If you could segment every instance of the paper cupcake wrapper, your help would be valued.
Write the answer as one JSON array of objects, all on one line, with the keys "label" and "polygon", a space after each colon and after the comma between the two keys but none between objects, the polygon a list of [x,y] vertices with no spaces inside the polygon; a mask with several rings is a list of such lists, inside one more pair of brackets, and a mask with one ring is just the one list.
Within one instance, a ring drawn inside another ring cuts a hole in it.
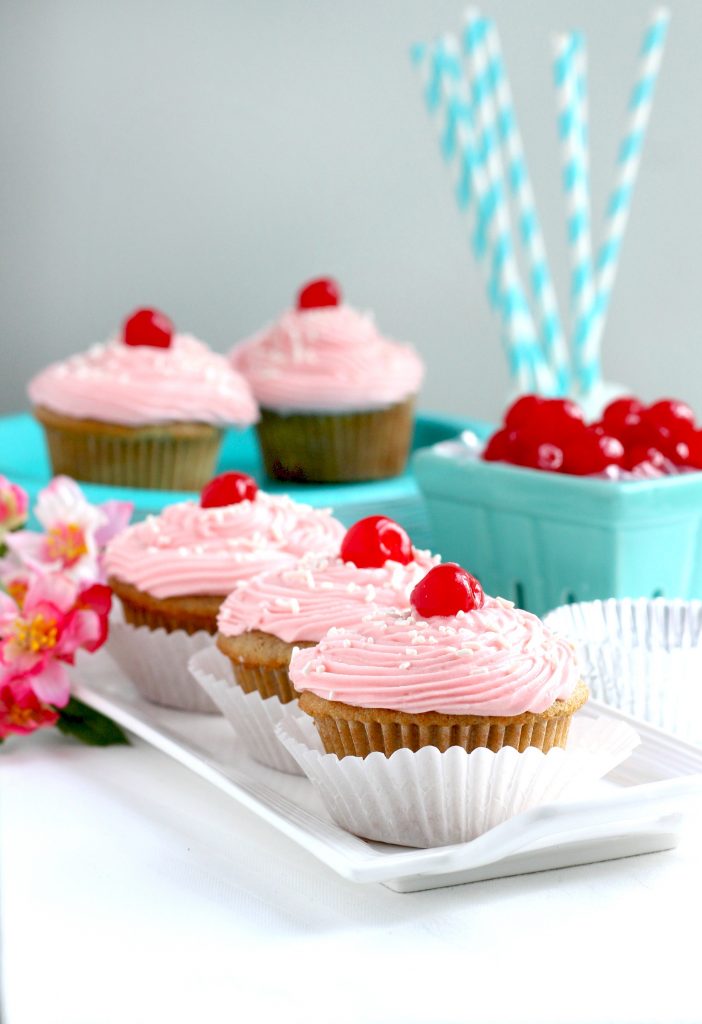
[{"label": "paper cupcake wrapper", "polygon": [[182,631],[167,632],[162,629],[152,630],[145,626],[136,626],[120,621],[112,621],[106,646],[109,653],[133,683],[144,698],[159,705],[191,712],[218,713],[218,708],[192,677],[188,669],[188,661],[197,652],[213,645],[213,638],[209,633],[202,631],[190,635]]},{"label": "paper cupcake wrapper", "polygon": [[199,490],[214,474],[222,436],[222,430],[208,424],[193,423],[171,424],[150,428],[133,428],[86,420],[71,420],[42,409],[34,411],[43,426],[54,474],[65,474],[79,480],[107,485],[166,490]]},{"label": "paper cupcake wrapper", "polygon": [[318,791],[331,818],[343,828],[364,838],[399,845],[424,848],[469,841],[517,814],[573,794],[599,779],[628,757],[641,740],[626,723],[586,718],[574,720],[568,749],[553,748],[548,754],[532,747],[522,753],[508,746],[496,752],[481,747],[469,753],[457,746],[443,752],[430,746],[415,752],[403,748],[388,757],[376,751],[365,758],[325,754],[312,720],[305,714],[286,709],[276,731],[280,739]]},{"label": "paper cupcake wrapper", "polygon": [[286,480],[316,482],[343,482],[382,479],[400,475],[406,466],[412,434],[414,398],[384,409],[334,414],[320,413],[283,413],[263,408],[257,430],[267,474],[271,477]]},{"label": "paper cupcake wrapper", "polygon": [[297,762],[280,743],[274,728],[282,719],[284,707],[291,707],[292,703],[283,705],[276,695],[263,699],[257,690],[247,693],[236,683],[231,680],[231,661],[212,645],[193,655],[189,663],[189,669],[197,683],[221,712],[232,727],[250,755],[260,763],[286,773],[299,775],[303,773]]},{"label": "paper cupcake wrapper", "polygon": [[318,713],[307,698],[303,702],[304,710],[313,717],[325,750],[338,756],[369,756],[373,751],[389,756],[401,748],[417,749],[429,746],[444,750],[456,745],[470,752],[476,747],[488,747],[494,751],[506,745],[522,751],[531,746],[547,751],[556,746],[565,747],[573,715],[572,711],[548,718],[530,714],[525,721],[504,722],[486,717],[485,722],[447,725],[423,724],[418,721],[403,721],[411,716],[397,715],[398,721],[375,719],[368,710],[344,706],[344,716],[339,715],[334,702],[318,701],[329,707],[328,713]]},{"label": "paper cupcake wrapper", "polygon": [[702,601],[668,601],[664,599],[613,600],[577,603],[557,609],[545,618],[547,625],[573,640],[584,677],[592,692],[593,697],[691,742],[702,743]]},{"label": "paper cupcake wrapper", "polygon": [[257,693],[264,700],[274,696],[282,703],[287,703],[298,698],[290,680],[287,668],[275,668],[247,663],[238,664],[228,659],[230,665],[238,685],[246,694]]}]

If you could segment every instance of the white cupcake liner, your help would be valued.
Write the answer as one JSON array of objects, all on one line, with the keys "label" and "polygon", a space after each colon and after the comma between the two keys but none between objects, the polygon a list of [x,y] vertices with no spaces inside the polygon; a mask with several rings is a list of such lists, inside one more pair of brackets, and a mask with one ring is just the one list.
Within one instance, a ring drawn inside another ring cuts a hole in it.
[{"label": "white cupcake liner", "polygon": [[640,741],[635,731],[624,723],[603,719],[574,719],[567,749],[554,748],[546,754],[534,747],[522,753],[508,746],[495,753],[483,747],[469,753],[456,746],[442,753],[435,747],[426,746],[415,752],[403,748],[388,757],[376,751],[365,758],[325,754],[313,721],[305,714],[286,709],[276,730],[280,739],[318,791],[332,819],[348,831],[368,839],[404,846],[425,848],[469,841],[513,816],[531,808],[572,794],[601,778],[628,757]]},{"label": "white cupcake liner", "polygon": [[258,692],[246,693],[232,680],[232,666],[230,660],[213,645],[193,655],[190,659],[188,667],[195,680],[222,713],[235,731],[250,755],[260,763],[283,772],[299,775],[303,773],[297,762],[282,745],[275,732],[276,725],[282,720],[284,706],[275,695],[264,700]]},{"label": "white cupcake liner", "polygon": [[190,635],[181,630],[169,632],[161,628],[153,630],[145,626],[136,626],[112,619],[106,648],[145,699],[163,706],[193,712],[219,713],[219,709],[193,679],[188,669],[188,660],[197,652],[213,645],[213,638],[206,630]]},{"label": "white cupcake liner", "polygon": [[593,697],[691,742],[702,743],[702,601],[665,600],[661,599],[628,599],[585,602],[564,606],[548,614],[545,620],[549,627],[569,637],[575,644],[582,671]]}]

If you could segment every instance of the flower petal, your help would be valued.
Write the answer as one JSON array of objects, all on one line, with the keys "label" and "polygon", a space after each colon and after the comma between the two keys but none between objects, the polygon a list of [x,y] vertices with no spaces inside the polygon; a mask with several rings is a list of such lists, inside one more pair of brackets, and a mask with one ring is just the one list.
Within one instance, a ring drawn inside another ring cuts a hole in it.
[{"label": "flower petal", "polygon": [[66,706],[70,696],[70,678],[66,667],[59,661],[47,658],[42,666],[26,679],[37,698],[41,701],[59,707]]}]

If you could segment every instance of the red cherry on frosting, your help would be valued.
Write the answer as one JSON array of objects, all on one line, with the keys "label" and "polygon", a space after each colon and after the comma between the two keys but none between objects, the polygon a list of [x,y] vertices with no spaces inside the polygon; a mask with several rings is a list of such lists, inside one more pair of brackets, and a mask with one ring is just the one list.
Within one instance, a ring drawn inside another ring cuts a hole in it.
[{"label": "red cherry on frosting", "polygon": [[335,306],[339,305],[341,301],[341,291],[336,281],[331,278],[320,278],[309,282],[298,291],[297,304],[298,310]]},{"label": "red cherry on frosting", "polygon": [[447,562],[433,567],[413,589],[410,596],[410,602],[415,611],[424,618],[436,616],[454,616],[460,611],[466,612],[482,608],[484,603],[484,593],[478,580],[456,563]]},{"label": "red cherry on frosting", "polygon": [[133,346],[145,346],[161,348],[169,348],[174,334],[174,327],[169,318],[157,310],[144,308],[136,311],[123,323],[123,340],[126,345]]},{"label": "red cherry on frosting", "polygon": [[389,559],[406,565],[413,559],[413,549],[409,536],[401,526],[388,517],[377,515],[361,519],[348,529],[343,539],[340,553],[343,561],[353,563],[359,568],[375,568],[384,566]]},{"label": "red cherry on frosting", "polygon": [[246,500],[254,500],[259,490],[254,479],[245,473],[230,471],[221,474],[214,478],[203,488],[200,498],[200,506],[204,508],[221,507],[236,504]]}]

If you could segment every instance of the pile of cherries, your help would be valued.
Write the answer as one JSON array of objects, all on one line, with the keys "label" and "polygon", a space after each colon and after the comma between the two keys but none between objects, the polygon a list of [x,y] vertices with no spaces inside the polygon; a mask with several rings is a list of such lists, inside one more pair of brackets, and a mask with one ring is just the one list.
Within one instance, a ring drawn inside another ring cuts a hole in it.
[{"label": "pile of cherries", "polygon": [[549,399],[534,395],[526,395],[514,402],[506,412],[503,425],[489,440],[482,454],[483,460],[504,462],[535,469],[581,476],[603,474],[610,466],[630,471],[652,468],[663,473],[671,471],[671,465],[683,469],[702,469],[702,430],[697,429],[693,410],[686,403],[672,399],[661,400],[647,406],[634,397],[619,398],[608,405],[599,421],[587,424],[582,410],[575,402],[565,399]]}]

